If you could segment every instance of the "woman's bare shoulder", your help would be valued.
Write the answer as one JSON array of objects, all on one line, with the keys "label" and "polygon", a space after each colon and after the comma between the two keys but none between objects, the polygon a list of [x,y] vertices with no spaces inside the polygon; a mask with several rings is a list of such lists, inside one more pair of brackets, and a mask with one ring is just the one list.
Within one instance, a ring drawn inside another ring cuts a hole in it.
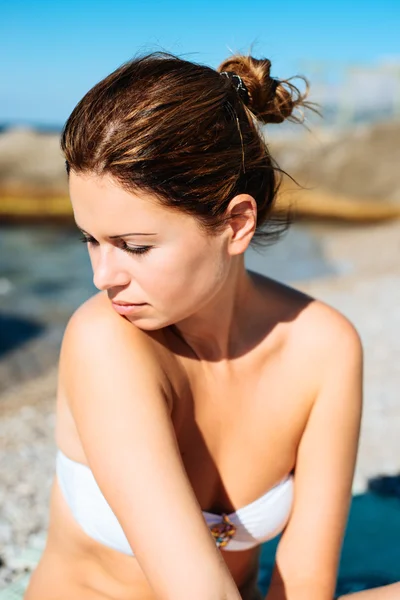
[{"label": "woman's bare shoulder", "polygon": [[[112,307],[107,295],[103,292],[99,292],[90,298],[77,308],[71,317],[66,327],[63,344],[83,342],[87,347],[91,344],[96,345],[99,343],[116,344],[128,344],[144,350],[145,347],[151,348],[152,342],[160,336],[157,333],[144,331],[137,327],[127,319],[117,313]],[[108,350],[108,346],[104,348]]]},{"label": "woman's bare shoulder", "polygon": [[118,315],[112,307],[110,301],[105,292],[98,292],[89,298],[76,309],[69,320],[66,331],[68,331],[72,328],[75,329],[85,327],[89,328],[102,322],[106,325],[111,324],[119,329],[125,328],[132,324],[124,318]]},{"label": "woman's bare shoulder", "polygon": [[331,343],[334,337],[337,341],[344,335],[358,337],[357,331],[353,323],[340,311],[322,300],[312,296],[292,286],[267,277],[256,275],[261,286],[265,291],[265,302],[271,302],[280,307],[279,317],[292,325],[292,339],[304,342],[310,341],[314,345]]},{"label": "woman's bare shoulder", "polygon": [[72,315],[65,330],[61,349],[59,370],[64,389],[68,388],[67,382],[73,380],[77,365],[77,361],[84,361],[88,369],[96,368],[101,376],[102,369],[110,371],[115,363],[115,357],[125,358],[129,356],[132,361],[132,365],[140,362],[141,368],[149,370],[149,374],[167,386],[165,369],[159,351],[160,344],[156,343],[157,335],[142,330],[114,311],[105,293],[98,293],[82,304]]},{"label": "woman's bare shoulder", "polygon": [[265,287],[265,296],[267,304],[272,297],[274,305],[279,307],[278,319],[286,325],[286,334],[285,339],[288,350],[297,362],[308,366],[313,365],[313,369],[306,369],[303,373],[314,372],[314,380],[318,373],[323,374],[323,367],[328,366],[333,361],[345,360],[351,355],[358,355],[363,352],[360,336],[355,326],[345,314],[322,300],[311,296],[292,286],[267,278],[262,278],[261,285]]},{"label": "woman's bare shoulder", "polygon": [[324,383],[333,366],[353,362],[361,362],[363,353],[361,337],[354,324],[344,313],[320,299],[308,295],[294,288],[287,286],[283,293],[290,297],[292,304],[291,310],[294,315],[288,338],[288,344],[300,366],[305,378],[310,378],[310,389],[318,391]]},{"label": "woman's bare shoulder", "polygon": [[320,299],[309,296],[300,292],[301,296],[307,299],[293,323],[293,338],[294,342],[298,347],[305,348],[317,358],[334,358],[350,345],[356,348],[361,344],[360,336],[354,324],[344,313]]}]

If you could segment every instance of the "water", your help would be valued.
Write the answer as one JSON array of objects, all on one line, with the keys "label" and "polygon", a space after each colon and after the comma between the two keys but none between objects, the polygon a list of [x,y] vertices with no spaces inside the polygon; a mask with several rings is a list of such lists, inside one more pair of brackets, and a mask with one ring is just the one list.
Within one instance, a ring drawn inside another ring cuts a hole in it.
[{"label": "water", "polygon": [[42,226],[38,227],[13,227],[0,229],[0,294],[4,286],[5,290],[0,296],[0,311],[38,321],[49,325],[65,320],[77,306],[95,292],[91,277],[91,270],[86,248],[78,240],[79,234],[73,230],[59,227]]},{"label": "water", "polygon": [[[16,226],[0,228],[0,322],[1,330],[0,355],[31,336],[40,335],[45,327],[63,327],[74,310],[96,291],[92,282],[92,274],[86,246],[79,242],[79,233],[76,229],[53,226]],[[249,250],[245,261],[249,268],[285,282],[327,275],[335,270],[323,256],[320,243],[307,226],[295,224],[278,243],[262,251]]]}]

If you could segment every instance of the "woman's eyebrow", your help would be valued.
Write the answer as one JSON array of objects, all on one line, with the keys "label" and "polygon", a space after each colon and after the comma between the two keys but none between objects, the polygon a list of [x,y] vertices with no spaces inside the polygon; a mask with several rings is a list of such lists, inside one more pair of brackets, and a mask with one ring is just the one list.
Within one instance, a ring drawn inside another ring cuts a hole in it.
[{"label": "woman's eyebrow", "polygon": [[[141,232],[143,233],[137,232],[132,232],[130,233],[126,233],[117,235],[109,236],[108,235],[109,239],[116,239],[124,237],[133,236],[149,236],[156,235],[156,233],[147,233]],[[76,223],[77,228],[83,233],[87,235],[91,235],[81,227]]]},{"label": "woman's eyebrow", "polygon": [[109,236],[107,236],[111,239],[114,239],[123,237],[134,236],[149,236],[156,235],[156,233],[146,233],[134,232],[132,233],[126,233],[117,235]]}]

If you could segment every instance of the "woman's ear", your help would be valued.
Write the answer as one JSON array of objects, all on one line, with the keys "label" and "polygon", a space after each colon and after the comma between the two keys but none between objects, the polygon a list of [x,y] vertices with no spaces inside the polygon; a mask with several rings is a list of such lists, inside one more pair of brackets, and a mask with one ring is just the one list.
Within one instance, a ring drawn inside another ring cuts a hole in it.
[{"label": "woman's ear", "polygon": [[230,236],[228,250],[231,255],[243,254],[248,247],[256,229],[257,219],[257,206],[253,197],[247,194],[241,194],[234,197],[229,204],[227,209],[228,225]]}]

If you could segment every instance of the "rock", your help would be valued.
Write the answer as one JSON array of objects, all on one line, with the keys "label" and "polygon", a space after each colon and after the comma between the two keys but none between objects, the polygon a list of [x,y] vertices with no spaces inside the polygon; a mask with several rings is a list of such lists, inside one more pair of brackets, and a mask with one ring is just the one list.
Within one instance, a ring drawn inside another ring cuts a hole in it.
[{"label": "rock", "polygon": [[65,170],[65,163],[60,148],[59,135],[53,134],[43,134],[30,129],[16,128],[8,130],[0,135],[0,191],[2,195],[26,195],[34,197],[46,195],[68,195],[67,178]]},{"label": "rock", "polygon": [[[280,134],[277,128],[271,138],[266,133],[272,154],[282,168],[305,185],[315,186],[332,193],[372,203],[384,200],[400,204],[400,182],[397,170],[400,163],[400,121],[391,121],[382,123],[358,125],[344,132],[315,128],[307,133],[298,126],[292,134]],[[59,135],[40,133],[30,129],[16,128],[8,130],[0,135],[0,194],[22,195],[36,197],[54,194],[64,196],[68,194],[64,161],[59,144]]]},{"label": "rock", "polygon": [[384,201],[400,204],[400,180],[398,174],[398,166],[400,162],[400,122],[393,121],[369,125],[359,125],[344,133],[337,133],[329,136],[319,135],[318,131],[280,140],[277,136],[271,140],[271,150],[281,168],[287,171],[303,185],[317,187],[317,192],[321,189],[362,202],[369,203]]}]

